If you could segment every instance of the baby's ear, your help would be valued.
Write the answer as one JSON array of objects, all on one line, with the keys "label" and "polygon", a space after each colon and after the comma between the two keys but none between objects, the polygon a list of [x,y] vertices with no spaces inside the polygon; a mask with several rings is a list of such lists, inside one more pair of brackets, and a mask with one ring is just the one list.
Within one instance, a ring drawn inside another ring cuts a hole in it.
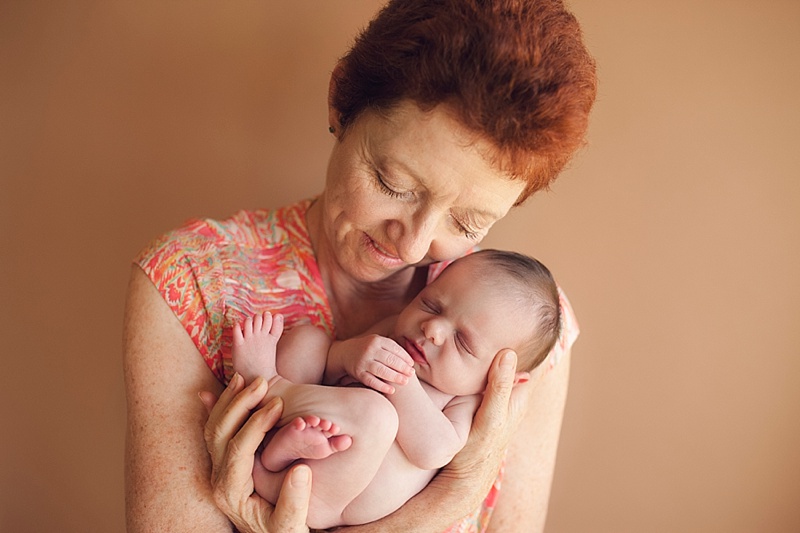
[{"label": "baby's ear", "polygon": [[529,381],[532,375],[528,372],[517,372],[515,375],[514,383],[515,387],[516,385],[525,383]]}]

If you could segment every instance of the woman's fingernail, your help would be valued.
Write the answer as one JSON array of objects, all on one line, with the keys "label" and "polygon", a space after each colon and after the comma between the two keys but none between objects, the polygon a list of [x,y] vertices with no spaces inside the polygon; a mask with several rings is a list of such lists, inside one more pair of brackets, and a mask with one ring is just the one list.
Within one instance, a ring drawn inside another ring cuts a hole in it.
[{"label": "woman's fingernail", "polygon": [[251,384],[251,385],[252,390],[259,390],[263,388],[267,383],[267,380],[262,376],[258,376]]},{"label": "woman's fingernail", "polygon": [[282,404],[282,400],[280,397],[276,396],[269,400],[265,406],[266,410],[269,411],[275,408],[280,404]]},{"label": "woman's fingernail", "polygon": [[507,368],[516,366],[516,356],[515,352],[511,351],[507,351],[503,356],[501,362],[501,366]]},{"label": "woman's fingernail", "polygon": [[240,374],[236,371],[229,382],[228,386],[232,388],[238,386],[239,379],[241,378]]},{"label": "woman's fingernail", "polygon": [[301,466],[296,468],[292,471],[291,480],[292,484],[297,487],[303,487],[307,486],[310,482],[311,473],[309,468],[305,466]]}]

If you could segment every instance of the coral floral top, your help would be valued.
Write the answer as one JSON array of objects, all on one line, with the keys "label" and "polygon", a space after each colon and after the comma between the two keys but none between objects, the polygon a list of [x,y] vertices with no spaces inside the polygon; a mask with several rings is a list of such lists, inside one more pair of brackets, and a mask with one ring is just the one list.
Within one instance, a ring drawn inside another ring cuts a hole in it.
[{"label": "coral floral top", "polygon": [[[182,324],[211,370],[222,383],[227,384],[232,375],[231,354],[231,326],[258,312],[267,310],[284,314],[287,329],[297,324],[309,324],[321,328],[332,338],[336,336],[331,310],[312,248],[304,215],[313,200],[304,201],[274,210],[242,211],[225,220],[194,220],[156,239],[140,252],[135,261],[150,278]],[[446,533],[475,533],[485,531],[499,492],[502,478],[502,470],[481,507],[448,529]],[[552,368],[578,335],[578,326],[569,303],[562,293],[562,304],[564,320],[562,337],[546,361],[547,369]],[[439,264],[429,267],[428,281],[434,280],[446,265]]]}]

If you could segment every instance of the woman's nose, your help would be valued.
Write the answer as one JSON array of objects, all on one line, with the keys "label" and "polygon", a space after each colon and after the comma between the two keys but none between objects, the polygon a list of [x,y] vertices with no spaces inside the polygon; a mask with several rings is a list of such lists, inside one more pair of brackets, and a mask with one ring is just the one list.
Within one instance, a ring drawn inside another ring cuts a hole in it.
[{"label": "woman's nose", "polygon": [[433,244],[437,237],[437,232],[439,228],[438,218],[434,212],[418,212],[404,223],[402,230],[402,235],[399,240],[398,245],[398,252],[401,258],[408,264],[416,264],[423,260],[428,254]]}]

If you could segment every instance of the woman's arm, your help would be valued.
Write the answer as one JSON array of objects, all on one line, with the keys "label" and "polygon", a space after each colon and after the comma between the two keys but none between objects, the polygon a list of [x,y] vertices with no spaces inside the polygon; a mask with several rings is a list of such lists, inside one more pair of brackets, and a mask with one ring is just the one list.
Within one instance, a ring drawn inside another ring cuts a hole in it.
[{"label": "woman's arm", "polygon": [[498,502],[489,526],[489,532],[524,531],[534,533],[543,531],[547,512],[559,437],[568,387],[570,355],[567,351],[554,368],[541,377],[533,376],[537,382],[531,387],[527,413],[508,450],[505,472]]},{"label": "woman's arm", "polygon": [[[158,531],[187,532],[232,532],[232,522],[215,506],[211,484],[211,463],[202,431],[209,413],[198,398],[199,391],[210,391],[217,396],[223,388],[204,362],[188,335],[152,283],[138,267],[134,267],[131,275],[125,312],[123,365],[128,408],[125,467],[127,529],[129,533]],[[282,492],[278,507],[270,522],[284,524],[274,532],[307,531],[304,525],[310,490],[306,487],[291,486]],[[257,436],[260,431],[266,432],[280,414],[273,407],[272,412],[266,408],[253,418],[262,425],[249,433]],[[270,505],[264,513],[269,517]]]},{"label": "woman's arm", "polygon": [[124,348],[123,361],[127,400],[127,423],[125,471],[127,525],[129,532],[172,531],[231,531],[231,524],[213,503],[210,484],[211,463],[203,439],[203,428],[208,415],[197,394],[204,389],[219,394],[222,388],[205,363],[186,332],[151,282],[138,267],[134,267],[129,284],[124,327]]}]

